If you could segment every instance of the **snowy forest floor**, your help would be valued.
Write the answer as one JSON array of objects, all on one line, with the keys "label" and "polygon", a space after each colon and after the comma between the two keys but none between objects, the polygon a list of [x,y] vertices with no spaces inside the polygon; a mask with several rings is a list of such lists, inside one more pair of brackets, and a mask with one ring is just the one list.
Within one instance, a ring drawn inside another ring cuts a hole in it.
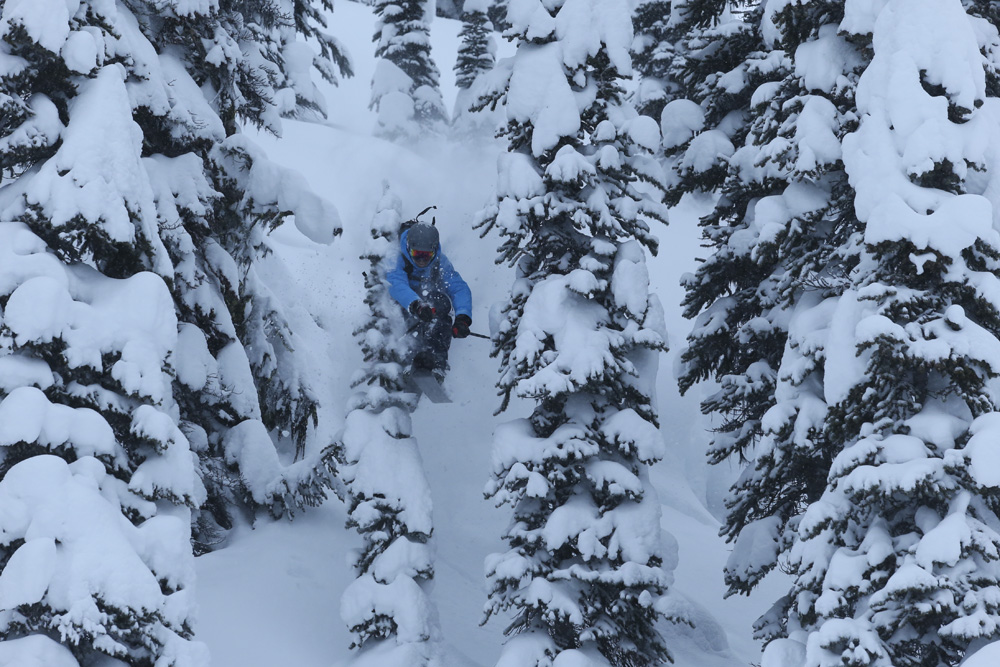
[{"label": "snowy forest floor", "polygon": [[[476,212],[493,197],[497,146],[492,142],[438,140],[407,149],[370,136],[375,120],[367,108],[373,64],[373,18],[367,5],[339,3],[329,29],[348,48],[357,75],[336,88],[323,86],[331,114],[326,124],[286,121],[283,138],[257,137],[275,161],[300,171],[313,188],[337,205],[346,231],[330,246],[316,245],[287,224],[270,237],[276,261],[266,263],[268,284],[284,302],[314,361],[308,378],[325,406],[312,446],[319,448],[331,442],[342,422],[353,375],[362,361],[351,332],[363,317],[363,262],[359,259],[384,182],[402,199],[407,217],[434,203],[445,251],[471,286],[474,298],[473,330],[488,334],[489,308],[502,299],[512,280],[511,269],[494,264],[496,237],[482,238],[469,226]],[[259,520],[255,529],[239,528],[224,548],[198,559],[199,638],[210,646],[215,667],[330,666],[348,659],[350,638],[339,616],[339,597],[353,577],[347,554],[359,541],[345,526],[345,509],[336,498],[288,523]],[[718,535],[720,499],[734,470],[708,468],[703,455],[708,436],[696,393],[680,398],[671,368],[689,325],[680,315],[680,275],[693,269],[698,253],[698,202],[686,201],[673,211],[670,227],[656,230],[663,250],[651,263],[652,282],[666,309],[672,350],[661,362],[658,399],[662,428],[671,453],[651,474],[663,505],[663,526],[679,543],[679,561],[674,592],[697,626],[663,629],[678,667],[735,667],[759,663],[759,646],[751,639],[751,623],[785,587],[778,575],[750,598],[723,599],[722,569],[729,549]],[[486,555],[503,547],[500,537],[511,511],[495,508],[481,494],[489,475],[492,432],[495,424],[527,413],[514,403],[506,415],[492,416],[499,403],[493,386],[497,368],[487,341],[471,338],[453,344],[446,387],[455,403],[437,406],[421,400],[413,424],[434,499],[436,569],[432,597],[440,613],[447,666],[493,665],[503,639],[501,621],[479,626],[486,594],[482,563]],[[458,22],[439,19],[433,23],[432,45],[447,103],[455,99],[453,65],[458,45]]]}]

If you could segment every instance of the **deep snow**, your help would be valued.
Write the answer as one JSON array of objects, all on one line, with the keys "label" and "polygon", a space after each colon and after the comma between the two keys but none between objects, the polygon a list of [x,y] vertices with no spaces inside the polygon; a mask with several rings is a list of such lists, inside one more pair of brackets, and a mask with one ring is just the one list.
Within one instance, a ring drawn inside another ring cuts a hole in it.
[{"label": "deep snow", "polygon": [[[286,121],[282,138],[255,137],[276,162],[300,171],[314,189],[337,205],[345,232],[330,245],[315,244],[290,224],[271,235],[274,259],[265,263],[264,277],[286,305],[293,325],[315,360],[308,373],[324,408],[312,447],[328,445],[342,424],[353,374],[362,360],[351,333],[364,314],[361,252],[385,182],[402,199],[407,217],[434,203],[445,250],[474,292],[473,330],[488,334],[489,308],[502,299],[513,278],[510,268],[494,265],[496,237],[481,238],[470,226],[475,213],[493,197],[498,149],[491,140],[429,141],[421,146],[401,147],[371,136],[376,117],[367,108],[373,64],[373,19],[369,7],[342,1],[332,18],[330,32],[347,46],[357,75],[335,88],[323,85],[331,115],[325,123]],[[290,665],[308,667],[336,665],[350,657],[348,633],[339,616],[340,594],[354,578],[346,553],[360,542],[353,531],[344,528],[345,510],[335,498],[289,523],[259,520],[255,529],[240,528],[223,549],[198,558],[199,637],[211,650],[215,667]],[[663,504],[663,527],[677,539],[679,552],[674,599],[696,622],[696,628],[664,628],[677,667],[736,667],[759,662],[759,646],[751,637],[751,623],[786,586],[774,576],[753,597],[723,600],[722,569],[730,550],[718,536],[720,498],[735,470],[705,465],[706,425],[698,410],[699,393],[680,398],[673,379],[672,364],[689,326],[680,315],[680,274],[693,270],[699,250],[697,219],[706,202],[685,201],[672,212],[670,228],[653,230],[661,238],[661,253],[649,263],[653,286],[665,306],[672,351],[661,362],[657,396],[668,457],[650,475]],[[435,566],[432,597],[439,611],[446,650],[444,665],[493,665],[503,639],[501,622],[479,626],[485,601],[484,557],[503,548],[500,537],[511,510],[493,508],[481,493],[489,475],[493,426],[525,411],[514,403],[506,416],[494,417],[496,361],[488,356],[489,342],[473,338],[454,342],[446,386],[455,401],[447,406],[421,402],[414,416],[414,429],[433,494]],[[458,48],[458,22],[436,19],[432,26],[433,54],[439,67],[446,106],[451,109],[456,93],[452,68]],[[501,44],[501,57],[511,46]]]}]

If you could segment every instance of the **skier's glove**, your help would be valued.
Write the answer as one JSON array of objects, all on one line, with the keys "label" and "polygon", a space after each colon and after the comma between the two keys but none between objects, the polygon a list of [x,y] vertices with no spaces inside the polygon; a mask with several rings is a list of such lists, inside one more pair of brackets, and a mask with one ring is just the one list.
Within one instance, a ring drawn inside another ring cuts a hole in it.
[{"label": "skier's glove", "polygon": [[458,314],[455,318],[452,330],[453,336],[455,338],[467,338],[470,334],[471,319],[469,316],[462,314]]},{"label": "skier's glove", "polygon": [[410,313],[422,321],[429,321],[433,319],[436,310],[428,303],[420,300],[415,300],[410,304],[409,309]]}]

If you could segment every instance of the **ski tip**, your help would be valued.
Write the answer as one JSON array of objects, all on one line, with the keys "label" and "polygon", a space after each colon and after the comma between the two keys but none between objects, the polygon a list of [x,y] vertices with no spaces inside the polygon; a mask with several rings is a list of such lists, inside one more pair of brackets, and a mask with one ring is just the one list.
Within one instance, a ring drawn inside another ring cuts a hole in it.
[{"label": "ski tip", "polygon": [[426,396],[432,403],[452,403],[451,399],[443,387],[440,381],[433,373],[425,371],[416,371],[411,374],[410,379],[414,386],[418,389],[420,394]]}]

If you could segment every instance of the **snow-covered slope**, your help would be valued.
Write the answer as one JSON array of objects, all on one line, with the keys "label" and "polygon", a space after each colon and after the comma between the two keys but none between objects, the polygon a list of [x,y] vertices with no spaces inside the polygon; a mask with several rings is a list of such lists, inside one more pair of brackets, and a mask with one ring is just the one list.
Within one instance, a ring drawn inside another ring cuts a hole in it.
[{"label": "snow-covered slope", "polygon": [[[371,9],[355,3],[338,3],[330,31],[348,47],[357,76],[325,91],[331,115],[327,124],[286,121],[283,138],[257,137],[273,159],[302,173],[314,189],[338,205],[345,233],[330,246],[317,245],[288,225],[271,236],[276,260],[266,266],[269,285],[285,300],[291,317],[315,361],[307,373],[324,406],[314,448],[330,443],[342,423],[353,375],[362,358],[351,333],[364,314],[361,250],[385,182],[402,199],[407,217],[434,203],[445,250],[471,286],[474,295],[473,330],[487,334],[490,306],[502,299],[513,277],[508,267],[494,265],[496,238],[481,239],[470,226],[474,213],[493,196],[497,148],[491,141],[431,142],[416,148],[403,148],[370,136],[375,117],[367,109],[369,81],[373,70]],[[349,636],[339,616],[339,596],[354,577],[346,553],[359,542],[353,531],[344,528],[345,510],[335,498],[290,524],[259,521],[255,530],[240,529],[225,548],[198,559],[200,612],[199,637],[211,647],[215,667],[290,665],[308,667],[337,664],[348,657]],[[670,456],[652,472],[664,509],[664,528],[676,537],[680,556],[674,600],[698,623],[695,628],[664,628],[678,667],[736,667],[759,661],[759,648],[750,637],[750,623],[776,595],[764,592],[749,600],[722,600],[722,568],[729,551],[717,535],[719,498],[733,470],[707,470],[703,453],[707,439],[696,396],[678,397],[671,364],[688,326],[679,314],[679,275],[693,269],[698,248],[698,202],[686,202],[674,212],[671,229],[656,230],[662,242],[661,254],[650,263],[654,284],[666,308],[673,350],[661,363],[658,401]],[[488,356],[489,342],[471,338],[454,342],[447,388],[455,400],[448,406],[422,402],[414,416],[414,431],[434,497],[436,572],[431,595],[441,615],[446,665],[493,665],[503,639],[501,622],[479,627],[485,596],[483,558],[502,547],[499,537],[511,513],[485,502],[481,491],[489,475],[492,432],[494,426],[496,361]],[[449,109],[455,98],[453,66],[458,44],[458,23],[439,19],[433,25],[433,47]]]}]

